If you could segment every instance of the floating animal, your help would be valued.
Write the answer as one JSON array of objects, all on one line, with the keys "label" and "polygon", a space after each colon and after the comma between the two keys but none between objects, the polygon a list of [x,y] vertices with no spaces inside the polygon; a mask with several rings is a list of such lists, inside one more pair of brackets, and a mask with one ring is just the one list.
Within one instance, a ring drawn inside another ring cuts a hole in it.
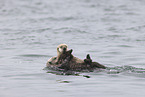
[{"label": "floating animal", "polygon": [[94,69],[103,68],[101,69],[105,69],[107,68],[103,65],[97,62],[92,62],[92,58],[91,60],[89,53],[86,57],[86,59],[83,59],[85,60],[81,63],[76,62],[73,57],[74,57],[72,54],[73,49],[72,51],[72,49],[68,51],[64,51],[60,56],[58,60],[58,65],[56,65],[58,68],[63,69],[67,71],[68,70],[77,71],[81,71],[86,70],[93,71]]},{"label": "floating animal", "polygon": [[60,44],[59,46],[58,44],[57,51],[57,56],[50,58],[47,62],[46,66],[58,64],[58,60],[61,54],[69,48],[66,47],[69,47],[65,44]]}]

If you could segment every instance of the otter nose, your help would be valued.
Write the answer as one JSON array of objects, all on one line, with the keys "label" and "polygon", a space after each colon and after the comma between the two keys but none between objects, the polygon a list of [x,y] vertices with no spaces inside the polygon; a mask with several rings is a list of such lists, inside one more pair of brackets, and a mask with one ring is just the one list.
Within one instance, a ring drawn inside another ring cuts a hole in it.
[{"label": "otter nose", "polygon": [[64,51],[66,51],[66,48],[63,48]]}]

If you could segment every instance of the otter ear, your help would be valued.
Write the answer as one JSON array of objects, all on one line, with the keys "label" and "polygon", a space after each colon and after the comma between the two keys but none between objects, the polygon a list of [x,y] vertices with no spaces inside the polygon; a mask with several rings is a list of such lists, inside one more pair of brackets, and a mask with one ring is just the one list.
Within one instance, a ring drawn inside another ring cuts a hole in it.
[{"label": "otter ear", "polygon": [[59,48],[57,46],[57,50],[60,54]]},{"label": "otter ear", "polygon": [[91,59],[89,54],[87,54],[86,59]]}]

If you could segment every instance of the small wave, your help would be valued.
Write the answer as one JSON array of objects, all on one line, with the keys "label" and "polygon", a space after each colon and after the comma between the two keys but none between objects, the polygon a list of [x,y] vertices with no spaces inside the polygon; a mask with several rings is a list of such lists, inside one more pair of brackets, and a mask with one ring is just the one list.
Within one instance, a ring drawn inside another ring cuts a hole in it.
[{"label": "small wave", "polygon": [[123,66],[119,66],[111,67],[107,67],[107,69],[102,69],[94,70],[93,72],[85,71],[78,72],[74,71],[67,71],[55,69],[55,70],[51,68],[46,67],[42,70],[46,70],[48,74],[49,73],[59,75],[69,75],[78,76],[82,76],[88,78],[92,78],[90,77],[95,75],[102,74],[108,74],[106,75],[111,74],[115,75],[118,74],[122,74],[126,76],[126,75],[129,76],[140,77],[144,78],[145,77],[144,73],[145,75],[145,69],[143,68],[137,68],[132,66],[128,66],[127,65]]},{"label": "small wave", "polygon": [[51,57],[47,55],[43,55],[33,54],[23,54],[25,55],[20,55],[18,56],[27,57]]},{"label": "small wave", "polygon": [[116,74],[125,72],[132,73],[145,73],[145,69],[143,68],[138,68],[131,66],[124,65],[124,66],[108,67],[106,70],[108,70],[107,73],[110,74]]},{"label": "small wave", "polygon": [[46,73],[49,73],[59,75],[79,75],[79,72],[71,71],[66,71],[62,69],[58,69],[57,67],[46,67],[42,70],[46,70]]},{"label": "small wave", "polygon": [[44,20],[57,21],[66,21],[73,20],[77,20],[77,18],[70,16],[66,16],[62,17],[47,17],[42,19],[40,19],[44,21]]}]

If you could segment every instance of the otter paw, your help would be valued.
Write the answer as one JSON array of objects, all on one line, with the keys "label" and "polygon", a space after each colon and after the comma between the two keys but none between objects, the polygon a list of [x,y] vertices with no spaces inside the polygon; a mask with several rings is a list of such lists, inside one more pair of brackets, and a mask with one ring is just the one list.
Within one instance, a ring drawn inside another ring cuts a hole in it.
[{"label": "otter paw", "polygon": [[84,58],[84,62],[87,64],[91,64],[92,63],[92,59],[91,59],[89,54],[88,53],[85,60]]}]

